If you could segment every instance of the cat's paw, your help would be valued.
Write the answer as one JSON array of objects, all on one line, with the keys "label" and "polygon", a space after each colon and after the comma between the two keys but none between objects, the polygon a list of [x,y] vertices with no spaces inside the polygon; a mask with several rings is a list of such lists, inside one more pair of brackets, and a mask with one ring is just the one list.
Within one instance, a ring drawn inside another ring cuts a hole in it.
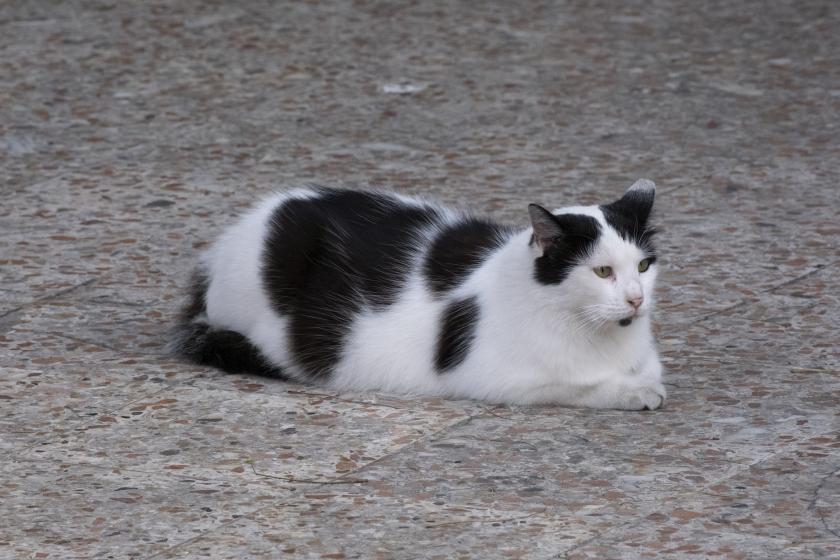
[{"label": "cat's paw", "polygon": [[666,391],[663,385],[657,381],[646,385],[629,388],[623,396],[621,408],[628,410],[655,410],[659,408],[664,404],[666,397]]}]

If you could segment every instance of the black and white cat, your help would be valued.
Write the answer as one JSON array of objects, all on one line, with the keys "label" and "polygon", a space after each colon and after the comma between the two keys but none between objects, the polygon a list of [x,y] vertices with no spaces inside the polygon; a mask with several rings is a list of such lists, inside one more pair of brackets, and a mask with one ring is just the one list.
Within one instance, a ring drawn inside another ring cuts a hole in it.
[{"label": "black and white cat", "polygon": [[366,192],[321,188],[295,190],[269,197],[227,229],[202,257],[190,304],[185,309],[171,348],[193,361],[233,372],[255,372],[320,383],[338,390],[374,390],[470,398],[503,403],[551,403],[598,408],[657,409],[665,401],[662,372],[650,326],[657,266],[648,219],[656,190],[652,181],[639,179],[620,200],[601,206],[572,206],[550,212],[535,203],[529,206],[531,228],[517,229],[419,199],[386,192]]}]

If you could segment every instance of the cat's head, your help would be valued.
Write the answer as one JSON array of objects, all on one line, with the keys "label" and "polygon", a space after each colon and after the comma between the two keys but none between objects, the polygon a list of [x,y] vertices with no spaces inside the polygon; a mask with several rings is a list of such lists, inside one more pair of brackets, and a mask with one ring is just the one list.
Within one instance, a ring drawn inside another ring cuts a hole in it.
[{"label": "cat's head", "polygon": [[653,291],[657,273],[656,256],[651,238],[655,232],[648,222],[654,200],[655,186],[651,180],[641,179],[632,185],[620,199],[607,205],[563,208],[551,212],[536,204],[528,206],[533,228],[532,246],[535,254],[534,279],[556,296],[556,302],[575,314],[581,324],[596,329],[617,325],[628,326],[636,319],[650,313],[653,303]]}]

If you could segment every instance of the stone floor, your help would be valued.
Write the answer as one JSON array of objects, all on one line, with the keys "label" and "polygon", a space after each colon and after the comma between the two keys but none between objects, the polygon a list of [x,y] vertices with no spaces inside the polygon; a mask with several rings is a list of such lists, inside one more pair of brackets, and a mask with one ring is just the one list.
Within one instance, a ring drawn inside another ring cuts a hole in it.
[{"label": "stone floor", "polygon": [[[0,8],[0,558],[598,558],[840,558],[840,121],[840,5],[833,1],[448,2],[92,1],[6,0]],[[351,394],[192,367],[166,359],[161,350],[195,255],[236,213],[267,191],[311,181],[347,186],[367,184],[429,195],[524,225],[526,204],[608,201],[639,176],[656,180],[662,269],[657,329],[671,397],[665,409],[651,413],[489,406],[473,402]]]}]

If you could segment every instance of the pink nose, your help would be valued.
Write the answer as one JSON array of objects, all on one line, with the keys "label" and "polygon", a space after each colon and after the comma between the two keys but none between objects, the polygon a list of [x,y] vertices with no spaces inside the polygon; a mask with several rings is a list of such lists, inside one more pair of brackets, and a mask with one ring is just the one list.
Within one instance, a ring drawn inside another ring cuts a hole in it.
[{"label": "pink nose", "polygon": [[641,305],[643,301],[643,297],[640,297],[636,298],[631,298],[633,299],[628,298],[627,301],[634,309],[638,309]]}]

